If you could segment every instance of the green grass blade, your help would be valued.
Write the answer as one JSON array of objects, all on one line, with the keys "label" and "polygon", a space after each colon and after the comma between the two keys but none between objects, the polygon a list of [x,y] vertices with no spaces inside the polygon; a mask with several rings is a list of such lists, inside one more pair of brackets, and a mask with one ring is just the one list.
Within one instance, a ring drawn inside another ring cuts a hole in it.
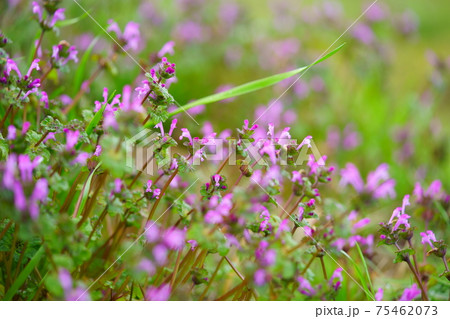
[{"label": "green grass blade", "polygon": [[344,43],[324,56],[313,63],[307,66],[302,67],[291,71],[274,75],[261,79],[249,82],[226,91],[214,94],[200,99],[187,104],[169,113],[169,117],[179,113],[180,113],[196,106],[201,105],[213,103],[219,101],[253,92],[267,87],[272,86],[286,79],[298,74],[315,65],[327,59],[339,51],[345,44]]},{"label": "green grass blade", "polygon": [[55,26],[58,28],[69,26],[77,23],[89,15],[86,13],[85,13],[80,16],[75,18],[59,21],[56,22]]},{"label": "green grass blade", "polygon": [[14,296],[27,279],[29,275],[37,265],[41,259],[42,256],[44,252],[44,249],[42,245],[19,275],[10,288],[7,292],[3,300],[6,301],[11,301]]},{"label": "green grass blade", "polygon": [[438,211],[441,215],[442,218],[448,226],[450,222],[448,214],[442,205],[442,204],[437,201],[434,201],[434,204]]},{"label": "green grass blade", "polygon": [[[105,103],[98,112],[97,111],[91,121],[86,128],[86,132],[88,136],[92,133],[93,129],[97,126],[101,119],[103,115],[105,109],[107,105]],[[110,96],[108,100],[108,102],[109,104],[112,100],[115,94],[116,90],[114,90]]]},{"label": "green grass blade", "polygon": [[367,289],[368,285],[366,279],[363,275],[358,265],[346,252],[342,251],[340,252],[345,255],[349,260],[351,262],[354,269],[361,283],[362,288],[364,291],[368,299],[371,301],[375,300],[375,299],[372,293],[368,290]]},{"label": "green grass blade", "polygon": [[100,166],[102,162],[99,162],[89,176],[86,182],[86,183],[82,197],[80,206],[78,210],[78,214],[80,212],[83,212],[84,207],[88,197],[93,176],[94,176],[95,172]]},{"label": "green grass blade", "polygon": [[356,245],[359,255],[360,258],[364,267],[364,270],[368,281],[368,285],[372,293],[374,292],[374,290],[371,279],[369,270],[365,260],[364,256],[360,247],[358,243],[356,243]]}]

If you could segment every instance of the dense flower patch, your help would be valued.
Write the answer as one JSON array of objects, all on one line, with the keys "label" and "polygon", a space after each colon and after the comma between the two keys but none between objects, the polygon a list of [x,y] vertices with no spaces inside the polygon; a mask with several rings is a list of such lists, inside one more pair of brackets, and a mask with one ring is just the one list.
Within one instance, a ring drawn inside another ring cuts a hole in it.
[{"label": "dense flower patch", "polygon": [[[76,46],[60,38],[59,29],[79,22],[67,20],[61,0],[32,1],[30,10],[40,33],[35,44],[31,36],[29,57],[14,54],[7,30],[0,34],[0,157],[0,297],[5,300],[433,300],[447,299],[450,276],[447,253],[450,195],[445,188],[449,181],[435,180],[428,184],[421,179],[413,183],[392,174],[390,165],[381,161],[368,169],[358,168],[357,159],[339,166],[336,154],[342,149],[349,151],[361,145],[361,136],[351,122],[342,129],[329,126],[327,156],[318,154],[313,136],[299,135],[295,128],[309,120],[277,99],[238,118],[239,125],[214,122],[214,116],[200,123],[191,117],[239,100],[238,96],[275,84],[277,96],[290,87],[286,81],[303,71],[290,66],[300,47],[295,38],[277,42],[261,41],[254,45],[262,50],[254,66],[276,72],[294,70],[242,86],[225,84],[217,88],[216,94],[181,106],[172,93],[172,85],[191,86],[177,77],[184,69],[174,58],[178,43],[195,46],[232,28],[243,14],[238,4],[221,0],[219,30],[195,20],[181,21],[173,30],[174,40],[159,44],[143,63],[132,58],[146,48],[144,30],[137,22],[120,23],[110,19],[105,30],[113,37],[113,41],[104,34],[103,48],[96,47],[98,37]],[[373,29],[390,14],[385,6],[380,5],[369,11],[366,18],[351,31],[351,37],[363,45],[382,50]],[[293,83],[288,98],[302,101],[314,94],[319,98],[327,95],[326,80],[315,74],[307,83],[303,78]],[[144,130],[152,133],[152,150],[140,165],[128,165],[127,141]],[[117,86],[101,82],[103,72],[115,77],[122,60],[130,57],[138,64],[139,74]],[[397,35],[408,37],[416,31],[416,20],[407,14],[394,16]],[[412,157],[410,131],[397,133],[399,163]],[[450,65],[430,52],[434,78],[441,86]],[[339,9],[326,1],[316,19],[340,24]],[[176,1],[183,13],[195,10],[202,0]],[[149,2],[143,2],[142,10],[156,24],[165,15],[156,15]],[[240,58],[239,50],[230,48],[225,59],[230,67]],[[280,6],[273,13],[287,16],[276,28],[284,28],[291,20],[284,7]],[[96,52],[92,69],[84,69],[94,47]],[[210,158],[219,144],[224,147],[220,158]],[[397,192],[397,183],[410,190],[408,194]],[[9,6],[24,5],[23,1],[9,1]],[[158,166],[152,175],[147,174],[149,166]],[[314,15],[303,18],[313,24]],[[422,95],[432,94],[429,88]]]}]

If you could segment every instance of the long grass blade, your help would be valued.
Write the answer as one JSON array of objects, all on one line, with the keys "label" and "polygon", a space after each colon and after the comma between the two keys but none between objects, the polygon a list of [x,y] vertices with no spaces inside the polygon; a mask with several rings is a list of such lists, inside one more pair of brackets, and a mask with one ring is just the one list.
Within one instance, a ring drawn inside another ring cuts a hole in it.
[{"label": "long grass blade", "polygon": [[230,98],[250,93],[267,87],[272,86],[286,79],[298,74],[315,65],[327,59],[339,51],[345,44],[345,42],[335,49],[313,63],[307,66],[302,67],[291,71],[274,75],[261,79],[249,82],[233,88],[229,90],[211,95],[197,100],[187,104],[169,113],[169,117],[174,115],[182,112],[199,105],[209,104]]}]

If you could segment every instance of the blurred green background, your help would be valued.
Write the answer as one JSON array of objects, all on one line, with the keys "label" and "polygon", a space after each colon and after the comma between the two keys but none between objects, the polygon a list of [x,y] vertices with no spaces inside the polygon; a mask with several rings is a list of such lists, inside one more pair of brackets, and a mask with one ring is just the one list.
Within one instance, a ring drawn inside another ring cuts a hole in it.
[{"label": "blurred green background", "polygon": [[[450,187],[449,140],[448,77],[444,70],[440,73],[441,81],[437,84],[432,81],[435,68],[427,61],[426,52],[431,49],[442,59],[450,55],[448,15],[450,11],[450,1],[438,0],[431,3],[415,0],[411,1],[378,1],[385,14],[383,20],[372,22],[362,17],[359,23],[369,24],[375,36],[371,44],[365,44],[355,38],[351,29],[334,44],[348,43],[344,49],[327,61],[309,70],[300,80],[307,85],[317,76],[324,80],[325,88],[319,92],[296,93],[295,85],[280,99],[285,110],[294,110],[298,119],[290,125],[293,138],[301,139],[307,135],[312,135],[322,154],[327,154],[330,161],[341,167],[348,162],[355,162],[364,176],[382,162],[390,164],[390,172],[397,182],[396,190],[400,196],[411,192],[415,181],[441,179],[446,189]],[[86,0],[78,2],[105,28],[109,19],[114,19],[122,28],[130,21],[139,22],[145,42],[141,52],[133,54],[142,65],[151,66],[150,57],[171,39],[175,41],[175,55],[169,59],[177,64],[178,83],[173,84],[170,90],[180,104],[211,94],[221,85],[236,85],[308,64],[313,61],[335,41],[371,2],[363,1],[278,1],[254,0],[234,1],[167,0],[153,1]],[[240,127],[244,119],[255,119],[255,109],[259,106],[267,106],[287,88],[289,83],[240,97],[229,103],[208,105],[205,112],[194,116],[199,123],[210,121],[216,130]],[[60,35],[48,33],[44,40],[44,48],[56,44],[60,38],[77,45],[80,57],[92,38],[100,36],[94,51],[98,55],[106,56],[112,41],[72,0],[64,0],[62,6],[67,8],[66,19],[82,18],[72,25],[60,28]],[[36,22],[32,20],[30,1],[19,1],[15,7],[8,7],[6,1],[0,3],[1,19],[0,29],[13,41],[12,56],[26,59],[39,32]],[[88,107],[93,100],[100,98],[103,86],[120,91],[125,84],[137,85],[136,78],[141,70],[124,54],[115,64],[115,74],[104,73],[94,84],[83,106]],[[350,124],[359,138],[360,144],[350,149],[331,143],[329,137],[331,127],[341,132]],[[186,40],[188,29],[185,24],[193,21],[202,27],[200,39]],[[54,79],[54,85],[63,85],[58,92],[73,96],[74,92],[67,81]],[[200,135],[200,128],[183,115],[181,127],[188,127]],[[96,59],[95,54],[90,58],[85,78],[95,69]],[[407,23],[412,24],[413,32],[401,32]],[[283,41],[287,41],[287,49],[282,49]]]}]

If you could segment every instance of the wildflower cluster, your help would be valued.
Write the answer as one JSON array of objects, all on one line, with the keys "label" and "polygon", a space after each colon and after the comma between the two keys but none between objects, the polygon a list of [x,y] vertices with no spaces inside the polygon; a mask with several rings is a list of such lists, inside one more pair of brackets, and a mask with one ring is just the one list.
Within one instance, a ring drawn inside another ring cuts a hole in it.
[{"label": "wildflower cluster", "polygon": [[[445,141],[436,124],[422,131],[417,123],[410,123],[418,132],[399,127],[391,143],[402,144],[385,154],[365,145],[376,130],[387,132],[382,141],[391,139],[385,125],[373,123],[383,99],[374,99],[380,83],[371,78],[361,96],[365,103],[376,100],[363,111],[370,112],[368,123],[331,123],[330,118],[339,122],[343,110],[334,109],[334,99],[346,98],[326,66],[310,77],[290,83],[289,74],[300,75],[298,52],[310,46],[293,37],[282,40],[256,37],[243,43],[241,38],[209,61],[206,56],[234,35],[236,25],[245,31],[249,16],[242,3],[220,0],[218,7],[200,0],[177,1],[176,10],[164,4],[164,13],[145,0],[137,12],[144,18],[121,25],[110,19],[104,38],[62,32],[71,42],[61,39],[58,28],[74,28],[85,16],[64,21],[67,13],[61,0],[33,1],[29,10],[40,28],[35,42],[27,35],[26,41],[32,43],[30,52],[19,52],[8,36],[12,29],[0,33],[0,298],[7,300],[338,300],[436,300],[445,299],[449,277],[446,236],[450,198],[445,178],[428,183],[430,173],[421,167],[414,176],[401,170],[425,161],[414,152],[412,141],[428,133]],[[349,54],[355,55],[368,46],[381,56],[385,53],[379,23],[389,18],[396,22],[395,34],[407,42],[417,28],[413,17],[391,13],[385,5],[376,5],[352,30],[350,37],[355,40]],[[337,2],[306,6],[300,23],[338,26],[346,21]],[[276,1],[270,4],[274,16],[273,33],[286,34],[298,24],[295,0],[289,8]],[[443,88],[449,68],[445,60],[429,53],[433,75],[421,99]],[[252,79],[266,71],[295,70],[237,86],[222,81],[247,62]],[[278,99],[256,107],[241,95],[271,86]],[[447,147],[436,142],[430,156],[437,164],[446,162]],[[209,90],[216,93],[196,101],[188,102],[195,94]],[[409,193],[388,217],[398,193]],[[152,32],[159,26],[170,26],[172,32]],[[250,63],[243,57],[248,49],[253,53]],[[403,264],[410,272],[394,271]],[[206,19],[208,9],[218,16]],[[138,66],[127,65],[129,56]],[[376,72],[357,72],[359,77]],[[174,97],[187,103],[181,107]],[[311,110],[298,114],[300,107]],[[15,11],[14,0],[7,3]]]}]

